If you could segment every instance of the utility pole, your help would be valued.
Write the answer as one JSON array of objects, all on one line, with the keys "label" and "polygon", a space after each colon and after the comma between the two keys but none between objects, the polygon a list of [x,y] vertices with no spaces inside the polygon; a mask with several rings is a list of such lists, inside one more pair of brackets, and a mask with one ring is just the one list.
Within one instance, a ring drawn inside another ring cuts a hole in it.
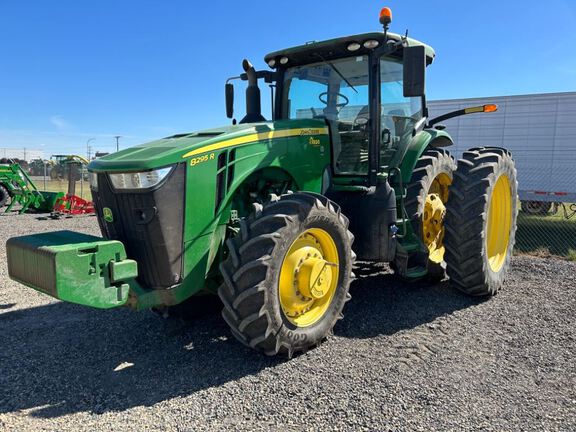
[{"label": "utility pole", "polygon": [[119,138],[123,137],[121,136],[115,136],[116,142],[116,150],[118,153],[119,149]]},{"label": "utility pole", "polygon": [[87,160],[90,161],[91,155],[91,146],[89,144],[90,142],[95,140],[95,138],[90,138],[86,141],[87,151]]}]

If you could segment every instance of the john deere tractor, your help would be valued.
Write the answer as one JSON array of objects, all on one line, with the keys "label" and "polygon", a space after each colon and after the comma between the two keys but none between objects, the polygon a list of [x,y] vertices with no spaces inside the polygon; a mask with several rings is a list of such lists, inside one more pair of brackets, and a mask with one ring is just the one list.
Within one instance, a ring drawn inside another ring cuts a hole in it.
[{"label": "john deere tractor", "polygon": [[[245,59],[239,79],[247,82],[245,116],[231,126],[176,135],[103,157],[89,164],[92,193],[103,238],[66,231],[12,238],[7,243],[9,275],[21,283],[62,300],[99,308],[165,309],[183,302],[199,301],[207,293],[218,294],[223,305],[222,315],[238,341],[269,355],[289,355],[314,347],[330,335],[346,304],[355,259],[389,263],[399,277],[409,281],[448,276],[455,287],[473,296],[494,296],[502,286],[510,263],[516,228],[517,184],[513,159],[506,149],[495,147],[470,148],[457,163],[447,150],[454,142],[439,121],[460,115],[497,110],[493,105],[474,107],[429,119],[425,94],[425,72],[436,56],[432,48],[416,40],[388,32],[392,13],[385,7],[380,18],[384,31],[337,38],[273,52],[264,58],[270,69],[258,71]],[[259,82],[271,85],[273,105],[269,120],[262,115]],[[230,119],[234,114],[232,82],[226,84],[226,107]]]}]

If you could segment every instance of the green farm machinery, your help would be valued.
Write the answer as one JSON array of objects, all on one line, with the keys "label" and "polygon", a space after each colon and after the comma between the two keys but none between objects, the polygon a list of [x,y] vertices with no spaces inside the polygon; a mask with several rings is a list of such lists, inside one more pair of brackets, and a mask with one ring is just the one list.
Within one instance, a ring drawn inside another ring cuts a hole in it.
[{"label": "green farm machinery", "polygon": [[20,164],[16,163],[8,164],[0,164],[0,208],[6,206],[5,213],[11,212],[15,204],[19,204],[18,212],[22,214],[30,210],[47,213],[49,211],[54,218],[60,215],[77,215],[94,213],[93,203],[75,195],[76,183],[78,168],[73,168],[74,162],[70,162],[71,167],[67,173],[69,177],[68,193],[45,191],[38,190],[34,182]]},{"label": "green farm machinery", "polygon": [[[348,299],[355,260],[389,263],[396,274],[407,281],[448,277],[454,286],[470,295],[491,297],[503,286],[514,246],[517,210],[517,181],[513,159],[506,149],[495,147],[472,148],[456,162],[447,150],[454,143],[440,121],[456,116],[497,110],[491,105],[467,108],[431,120],[428,116],[425,93],[425,72],[436,56],[432,48],[414,39],[388,32],[392,13],[385,7],[379,17],[385,31],[338,38],[273,52],[264,58],[270,69],[258,71],[245,59],[239,79],[247,83],[245,117],[231,126],[175,135],[108,155],[89,164],[89,178],[102,238],[66,231],[13,238],[7,242],[9,275],[15,280],[59,299],[93,307],[167,310],[184,302],[200,302],[206,293],[217,294],[223,305],[222,315],[237,340],[268,355],[289,355],[311,349],[329,336]],[[259,81],[272,85],[273,105],[270,121],[262,115]],[[230,79],[226,86],[226,109],[229,119],[234,115],[234,88]]]},{"label": "green farm machinery", "polygon": [[19,163],[13,163],[9,164],[0,164],[0,208],[6,205],[5,212],[10,212],[15,204],[20,204],[19,213],[24,213],[29,209],[33,209],[41,211],[48,211],[59,196],[55,193],[48,193],[39,191],[32,180]]}]

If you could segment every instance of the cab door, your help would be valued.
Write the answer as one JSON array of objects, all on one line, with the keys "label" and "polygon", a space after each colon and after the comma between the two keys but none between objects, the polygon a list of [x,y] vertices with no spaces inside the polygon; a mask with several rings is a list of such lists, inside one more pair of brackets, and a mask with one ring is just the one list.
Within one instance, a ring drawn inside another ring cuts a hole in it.
[{"label": "cab door", "polygon": [[324,119],[329,126],[331,135],[333,163],[332,168],[335,176],[367,176],[369,167],[370,129],[371,125],[369,79],[369,57],[364,55],[319,62],[287,69],[285,73],[283,86],[284,92],[284,118],[295,119],[309,118]]},{"label": "cab door", "polygon": [[403,63],[399,60],[388,57],[381,57],[379,63],[379,78],[381,111],[380,120],[381,135],[380,140],[380,163],[381,169],[386,171],[395,162],[394,157],[399,154],[399,150],[403,150],[412,137],[414,127],[423,115],[423,102],[422,97],[404,97],[403,82]]}]

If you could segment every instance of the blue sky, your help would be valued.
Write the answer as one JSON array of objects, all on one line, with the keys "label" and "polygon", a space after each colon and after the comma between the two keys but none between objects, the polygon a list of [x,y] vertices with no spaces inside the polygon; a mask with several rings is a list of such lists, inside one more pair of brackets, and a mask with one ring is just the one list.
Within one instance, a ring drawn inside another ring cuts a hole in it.
[{"label": "blue sky", "polygon": [[[0,1],[0,147],[44,149],[46,157],[55,152],[86,153],[86,141],[92,137],[95,150],[110,151],[115,147],[113,135],[121,135],[120,144],[125,147],[168,135],[226,124],[223,96],[223,85],[227,77],[239,74],[242,58],[247,57],[259,68],[264,68],[263,56],[268,52],[314,40],[379,30],[378,13],[381,7],[390,5],[394,14],[393,31],[402,33],[408,28],[411,36],[431,44],[437,50],[437,57],[428,74],[428,96],[432,99],[565,91],[576,91],[576,0],[432,1],[428,0],[375,2],[357,1],[302,1],[198,2],[179,0],[152,1],[70,0]],[[241,118],[242,102],[237,99],[236,112]]]}]

